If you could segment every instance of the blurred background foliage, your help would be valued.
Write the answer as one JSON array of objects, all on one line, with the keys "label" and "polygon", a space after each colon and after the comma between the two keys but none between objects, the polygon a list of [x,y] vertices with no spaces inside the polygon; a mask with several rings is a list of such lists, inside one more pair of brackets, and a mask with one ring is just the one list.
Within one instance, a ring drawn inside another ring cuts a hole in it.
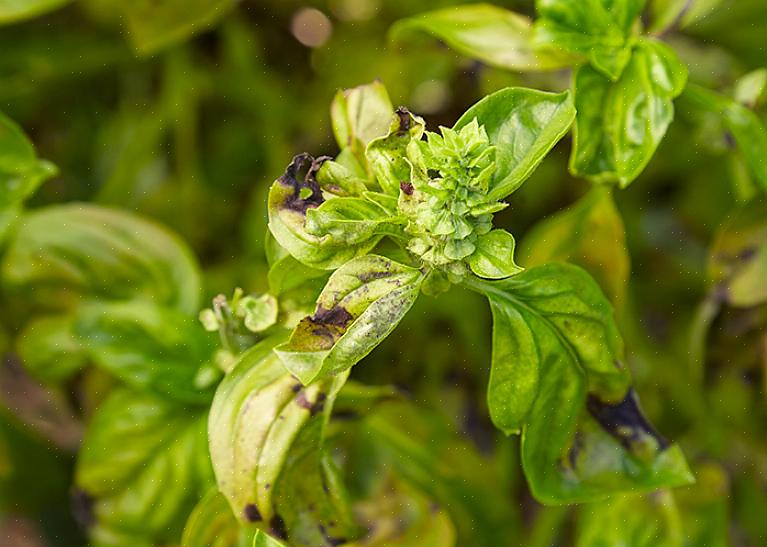
[{"label": "blurred background foliage", "polygon": [[[517,74],[464,58],[429,38],[391,44],[386,35],[394,22],[428,9],[468,2],[434,0],[427,5],[409,0],[134,0],[0,0],[0,110],[20,125],[34,143],[39,156],[58,166],[58,173],[27,203],[30,208],[81,200],[139,213],[171,228],[187,241],[202,264],[205,299],[239,285],[250,291],[265,290],[265,193],[296,152],[334,153],[328,108],[335,91],[381,78],[394,101],[424,116],[430,128],[451,124],[473,101],[509,84],[556,90],[568,87],[568,73]],[[717,545],[767,545],[767,411],[767,310],[763,298],[747,298],[767,282],[757,279],[738,303],[721,298],[723,278],[729,280],[741,254],[767,244],[767,208],[726,126],[683,96],[677,103],[677,115],[651,164],[631,187],[614,195],[620,216],[607,212],[605,218],[623,220],[631,263],[628,290],[618,308],[634,376],[646,410],[660,431],[681,444],[698,479],[695,486],[642,498],[616,499],[595,515],[589,507],[543,508],[530,498],[516,460],[515,439],[502,439],[489,423],[484,398],[489,358],[489,311],[474,295],[451,292],[449,297],[421,300],[399,329],[353,374],[357,380],[375,384],[394,383],[455,427],[490,464],[472,473],[494,473],[497,502],[507,512],[511,540],[520,545],[617,545],[631,534],[628,545]],[[4,409],[0,414],[0,544],[17,546],[76,545],[86,541],[72,514],[82,510],[69,488],[84,418],[112,381],[93,373],[75,391],[42,386],[24,374],[10,345],[31,312],[28,301],[9,297],[2,301],[0,348],[6,353],[0,377]],[[767,64],[767,4],[762,0],[708,0],[695,3],[697,18],[688,27],[665,36],[690,69],[690,81],[736,97],[740,77]],[[541,219],[574,203],[590,185],[567,174],[568,140],[564,140],[512,199],[497,221],[525,243],[525,235]],[[500,1],[495,4],[532,16],[532,1]],[[763,95],[748,105],[765,120]],[[583,220],[581,239],[589,239],[589,222]],[[600,279],[607,294],[613,293],[610,279]],[[603,529],[615,530],[615,543]]]}]

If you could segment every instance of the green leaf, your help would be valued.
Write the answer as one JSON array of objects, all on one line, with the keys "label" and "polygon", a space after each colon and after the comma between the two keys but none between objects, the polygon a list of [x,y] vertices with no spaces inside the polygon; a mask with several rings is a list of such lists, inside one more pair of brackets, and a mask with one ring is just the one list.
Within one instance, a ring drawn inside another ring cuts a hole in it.
[{"label": "green leaf", "polygon": [[514,261],[515,242],[513,236],[504,230],[496,229],[486,234],[480,235],[477,240],[475,252],[469,258],[469,265],[473,273],[480,277],[492,279],[498,279],[517,274],[523,270]]},{"label": "green leaf", "polygon": [[[308,470],[301,463],[307,454],[315,456],[320,452],[321,433],[336,394],[345,380],[344,375],[304,388],[286,371],[272,350],[279,337],[273,337],[258,344],[242,356],[232,371],[221,383],[214,399],[209,418],[209,439],[211,456],[219,488],[228,500],[237,518],[246,523],[264,523],[280,535],[286,525],[294,541],[297,534],[302,535],[303,525],[294,518],[320,519],[328,531],[341,523],[330,502],[322,501],[327,495],[321,486],[308,497],[285,494],[315,483],[319,469]],[[291,513],[300,504],[315,503],[316,512],[303,511],[303,516]],[[287,496],[288,509],[283,506],[283,495]],[[319,532],[315,523],[312,534]]]},{"label": "green leaf", "polygon": [[356,159],[360,166],[366,166],[365,149],[370,141],[387,133],[394,108],[384,85],[377,80],[371,83],[348,89],[338,91],[331,104],[331,119],[334,135],[339,147],[343,150],[348,149]]},{"label": "green leaf", "polygon": [[307,233],[322,238],[332,245],[357,245],[366,243],[375,237],[385,234],[398,235],[401,231],[396,224],[404,224],[404,219],[392,218],[389,212],[370,200],[354,197],[341,197],[327,200],[318,207],[306,210],[305,229]]},{"label": "green leaf", "polygon": [[[380,236],[374,235],[355,244],[347,244],[334,240],[328,235],[319,236],[309,233],[307,228],[308,212],[326,203],[321,190],[314,176],[323,159],[316,160],[305,154],[295,157],[282,176],[274,182],[269,193],[269,228],[276,241],[297,260],[308,266],[318,269],[335,269],[354,258],[365,254],[379,242]],[[302,182],[298,180],[298,171],[308,163],[309,168]],[[328,202],[339,199],[346,200],[355,198],[331,198]],[[336,206],[330,205],[323,211],[331,210]],[[342,231],[340,233],[348,237],[352,235]]]},{"label": "green leaf", "polygon": [[716,294],[718,304],[723,302],[735,307],[752,307],[767,302],[767,229],[767,199],[761,197],[734,211],[717,232],[710,252],[709,267],[709,282]]},{"label": "green leaf", "polygon": [[587,55],[592,66],[606,77],[616,81],[631,57],[631,48],[634,37],[632,30],[644,6],[645,0],[584,0],[576,2],[565,0],[536,0],[536,9],[538,16],[535,25],[535,40],[545,50],[560,50]]},{"label": "green leaf", "polygon": [[518,71],[534,71],[560,69],[568,66],[572,60],[570,56],[549,52],[541,52],[534,50],[532,42],[532,26],[529,18],[497,6],[486,4],[473,4],[439,9],[396,22],[389,34],[391,42],[403,42],[409,40],[415,34],[422,32],[441,40],[461,54],[481,61],[492,66]]},{"label": "green leaf", "polygon": [[575,175],[599,181],[616,181],[624,188],[641,173],[652,157],[674,116],[673,99],[681,93],[685,86],[687,71],[670,48],[662,43],[648,39],[640,42],[636,47],[629,63],[618,80],[613,82],[589,66],[579,67],[574,78],[575,106],[578,111],[575,127],[573,150],[570,159],[570,171]]},{"label": "green leaf", "polygon": [[316,281],[320,282],[322,278],[328,275],[328,271],[312,268],[305,265],[298,261],[290,255],[286,255],[278,260],[270,267],[268,275],[269,289],[271,293],[278,297],[290,291],[300,287],[312,281]]},{"label": "green leaf", "polygon": [[306,385],[318,379],[347,370],[368,354],[393,330],[415,301],[418,295],[423,277],[420,271],[379,256],[368,255],[349,262],[332,274],[318,299],[314,315],[304,318],[295,329],[289,341],[275,350],[289,371]]},{"label": "green leaf", "polygon": [[46,383],[56,383],[67,379],[88,364],[88,357],[74,331],[74,315],[69,315],[44,316],[33,320],[25,328],[16,342],[16,349],[26,369],[35,377]]},{"label": "green leaf", "polygon": [[131,214],[87,204],[68,204],[48,207],[25,215],[3,261],[2,278],[6,285],[49,307],[62,308],[85,296],[113,299],[142,299],[169,306],[190,314],[197,312],[200,306],[201,281],[197,263],[187,246],[173,234],[152,222]]},{"label": "green leaf", "polygon": [[73,0],[0,0],[0,25],[10,24],[40,16],[46,13],[57,9],[71,2]]},{"label": "green leaf", "polygon": [[133,46],[140,53],[145,55],[152,54],[173,44],[184,40],[213,26],[237,4],[234,0],[136,0],[121,6],[124,11],[128,35]]},{"label": "green leaf", "polygon": [[530,230],[521,245],[521,262],[529,267],[554,262],[571,262],[584,268],[594,277],[614,304],[619,307],[624,300],[630,269],[630,260],[626,246],[626,236],[622,218],[616,208],[612,196],[611,187],[596,185],[575,204],[541,221]]},{"label": "green leaf", "polygon": [[476,118],[479,124],[484,126],[492,145],[496,147],[496,169],[491,183],[488,201],[503,199],[518,188],[569,129],[575,117],[575,109],[569,92],[549,93],[523,88],[506,88],[487,96],[468,109],[453,126],[458,130]]},{"label": "green leaf", "polygon": [[152,395],[125,390],[117,390],[98,408],[87,431],[78,457],[75,481],[83,496],[93,501],[93,515],[101,528],[124,534],[155,539],[159,542],[176,540],[186,518],[195,503],[203,466],[207,463],[204,414]]},{"label": "green leaf", "polygon": [[683,531],[679,513],[671,493],[667,491],[661,491],[645,495],[620,495],[598,503],[582,505],[579,510],[577,537],[575,547],[601,547],[609,545],[629,545],[633,547],[681,547],[685,544]]},{"label": "green leaf", "polygon": [[82,305],[77,311],[74,331],[77,341],[94,363],[136,389],[147,390],[187,403],[205,403],[211,400],[212,392],[209,385],[200,385],[197,374],[201,366],[212,357],[213,347],[212,340],[194,318],[174,310],[139,301],[110,303],[90,303]]},{"label": "green leaf", "polygon": [[754,108],[757,104],[767,96],[767,69],[763,68],[749,72],[737,80],[734,90],[734,97],[736,101],[750,108]]},{"label": "green leaf", "polygon": [[[234,516],[226,499],[216,488],[212,488],[198,503],[190,515],[184,529],[181,541],[181,547],[252,547],[254,534],[252,530],[242,526]],[[262,533],[257,531],[256,534]]]},{"label": "green leaf", "polygon": [[387,134],[371,141],[368,145],[365,152],[366,158],[377,181],[384,192],[392,196],[399,196],[401,183],[411,181],[411,166],[407,159],[407,148],[411,141],[420,141],[424,133],[425,123],[422,118],[415,116],[406,109],[401,107],[395,113]]},{"label": "green leaf", "polygon": [[633,391],[629,389],[630,376],[622,363],[622,342],[614,322],[610,305],[591,278],[577,267],[560,264],[532,268],[514,277],[500,281],[467,280],[466,285],[488,296],[494,316],[492,371],[488,393],[488,403],[494,423],[506,433],[522,430],[522,461],[525,474],[535,498],[544,503],[571,503],[598,499],[619,491],[645,490],[688,483],[691,477],[678,447],[669,444],[655,432],[640,411]]},{"label": "green leaf", "polygon": [[252,545],[252,547],[287,547],[285,544],[273,538],[264,532],[260,530],[256,531]]}]

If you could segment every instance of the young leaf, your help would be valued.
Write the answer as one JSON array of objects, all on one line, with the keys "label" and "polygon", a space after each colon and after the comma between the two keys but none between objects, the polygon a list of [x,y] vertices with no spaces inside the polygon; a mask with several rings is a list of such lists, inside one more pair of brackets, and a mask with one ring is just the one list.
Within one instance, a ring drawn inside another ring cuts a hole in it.
[{"label": "young leaf", "polygon": [[254,535],[253,530],[242,526],[232,513],[231,509],[225,497],[214,487],[199,501],[190,515],[184,529],[181,541],[181,547],[252,547]]},{"label": "young leaf", "polygon": [[401,184],[411,181],[411,166],[407,159],[407,148],[411,141],[418,141],[423,137],[425,125],[424,120],[412,114],[406,109],[401,107],[397,109],[390,126],[388,134],[375,139],[368,144],[365,152],[366,158],[378,183],[385,193],[392,196],[399,196]]},{"label": "young leaf", "polygon": [[427,33],[444,42],[461,54],[496,67],[519,71],[533,71],[552,70],[567,67],[573,59],[569,56],[550,52],[541,52],[534,50],[532,42],[532,25],[527,17],[499,7],[487,4],[474,4],[445,8],[424,13],[397,22],[390,31],[390,40],[394,42],[403,42],[418,32]]},{"label": "young leaf", "polygon": [[77,341],[94,363],[136,389],[149,390],[186,403],[207,403],[212,397],[211,385],[198,385],[197,376],[201,365],[211,358],[213,351],[212,340],[195,319],[179,312],[140,301],[129,301],[113,303],[91,303],[82,305],[77,312],[73,329]]},{"label": "young leaf", "polygon": [[127,390],[116,390],[99,408],[91,422],[78,457],[75,481],[83,497],[93,500],[93,516],[101,528],[141,538],[153,538],[159,542],[175,539],[195,501],[202,469],[200,463],[208,460],[205,450],[205,417],[200,413],[149,394],[142,394]]},{"label": "young leaf", "polygon": [[[316,171],[320,168],[321,160],[316,160],[305,154],[295,157],[282,176],[274,182],[269,193],[269,228],[276,241],[291,254],[294,258],[308,266],[319,269],[335,269],[356,257],[367,253],[380,239],[380,235],[375,235],[377,223],[368,226],[367,238],[352,244],[332,240],[329,236],[318,236],[309,232],[307,222],[311,210],[322,206],[326,201],[315,178]],[[335,205],[328,205],[320,213],[313,213],[311,218],[316,222],[335,221],[339,236],[353,237],[354,233],[337,226],[340,219],[334,210]],[[298,180],[298,171],[306,164],[310,166],[302,182]],[[357,198],[334,198],[328,201],[353,199]],[[314,223],[313,228],[320,228]]]},{"label": "young leaf", "polygon": [[[610,305],[587,274],[574,266],[556,264],[532,268],[512,278],[496,282],[467,280],[466,285],[488,296],[494,316],[493,359],[488,401],[494,423],[508,434],[522,429],[522,459],[524,471],[535,497],[544,503],[567,503],[600,498],[617,491],[633,489],[649,489],[686,483],[691,477],[678,447],[671,446],[655,432],[640,412],[632,391],[628,389],[630,378],[622,363],[622,341],[613,320]],[[578,425],[587,403],[591,416]]]},{"label": "young leaf", "polygon": [[[389,233],[396,235],[401,231],[397,229],[398,219],[391,217],[390,213],[378,205],[366,199],[355,197],[341,197],[326,201],[316,208],[308,209],[306,214],[305,227],[307,233],[327,240],[329,245],[356,245],[363,244],[382,234]],[[404,223],[403,219],[398,223]]]},{"label": "young leaf", "polygon": [[466,111],[454,125],[454,129],[459,129],[475,120],[485,129],[492,145],[496,147],[496,167],[491,183],[488,201],[502,199],[517,189],[569,129],[575,117],[575,109],[569,92],[556,94],[521,88],[507,88],[486,96]]},{"label": "young leaf", "polygon": [[201,282],[197,263],[187,246],[173,234],[153,223],[131,214],[87,204],[54,205],[24,216],[2,263],[2,280],[16,290],[22,290],[36,301],[50,307],[60,307],[79,297],[88,296],[112,299],[144,299],[191,314],[199,311]]},{"label": "young leaf", "polygon": [[538,17],[535,23],[535,40],[545,50],[560,50],[587,55],[592,66],[602,74],[612,80],[617,80],[630,58],[633,38],[632,28],[644,6],[645,0],[584,0],[576,2],[565,0],[536,0],[536,9]]},{"label": "young leaf", "polygon": [[275,350],[289,371],[306,385],[318,379],[345,371],[362,359],[390,333],[410,308],[418,295],[423,277],[421,271],[379,256],[368,255],[351,261],[333,273],[318,299],[315,314],[303,319],[292,333],[290,340]]},{"label": "young leaf", "polygon": [[469,258],[469,265],[473,273],[480,277],[491,279],[498,279],[514,275],[523,270],[515,264],[514,259],[515,242],[513,236],[504,230],[496,229],[486,234],[480,235],[477,240],[477,247],[475,251]]},{"label": "young leaf", "polygon": [[636,47],[629,63],[618,80],[613,82],[589,66],[579,67],[574,78],[575,105],[578,112],[575,126],[573,150],[570,159],[570,170],[575,175],[602,181],[616,181],[624,188],[641,173],[652,157],[674,116],[673,100],[685,87],[687,71],[669,47],[657,41],[643,40]]},{"label": "young leaf", "polygon": [[552,262],[571,262],[582,267],[592,274],[614,304],[619,307],[624,299],[630,266],[623,221],[615,206],[610,186],[596,185],[574,205],[541,221],[530,230],[521,245],[521,262],[529,266],[541,265]]}]

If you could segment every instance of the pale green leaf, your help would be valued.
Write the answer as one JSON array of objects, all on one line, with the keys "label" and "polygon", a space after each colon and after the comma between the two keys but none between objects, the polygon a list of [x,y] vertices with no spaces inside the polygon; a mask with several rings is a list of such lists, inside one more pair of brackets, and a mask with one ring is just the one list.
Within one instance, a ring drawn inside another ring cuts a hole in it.
[{"label": "pale green leaf", "polygon": [[71,2],[73,0],[0,0],[0,25],[8,24],[34,18],[55,10]]},{"label": "pale green leaf", "polygon": [[468,258],[469,265],[473,273],[480,277],[491,279],[499,279],[514,275],[523,270],[515,264],[514,257],[515,242],[512,235],[504,230],[496,229],[486,234],[480,235],[477,240],[475,252]]},{"label": "pale green leaf", "polygon": [[387,134],[371,141],[368,145],[365,152],[366,158],[379,185],[385,193],[394,196],[399,196],[401,184],[409,182],[411,178],[411,166],[407,160],[407,148],[411,141],[419,141],[424,134],[425,122],[419,117],[415,116],[403,108],[399,108],[393,118]]}]

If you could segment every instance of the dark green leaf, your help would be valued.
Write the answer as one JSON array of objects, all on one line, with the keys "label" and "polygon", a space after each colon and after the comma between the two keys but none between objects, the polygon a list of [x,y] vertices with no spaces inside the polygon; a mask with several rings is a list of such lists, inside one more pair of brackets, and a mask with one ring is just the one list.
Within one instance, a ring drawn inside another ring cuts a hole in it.
[{"label": "dark green leaf", "polygon": [[390,40],[397,42],[407,41],[414,33],[423,32],[429,34],[442,41],[463,55],[479,60],[490,65],[512,70],[525,71],[549,70],[567,67],[572,60],[569,56],[550,52],[539,52],[534,50],[532,42],[532,25],[527,17],[499,7],[487,4],[473,4],[446,8],[428,12],[397,22],[390,31]]},{"label": "dark green leaf", "polygon": [[574,145],[570,160],[570,170],[574,175],[590,178],[596,181],[616,181],[624,188],[641,173],[652,157],[674,116],[673,99],[681,93],[685,86],[687,71],[669,47],[657,41],[643,40],[636,47],[629,63],[618,80],[613,82],[589,66],[578,68],[574,79],[575,105],[578,112],[575,126]]},{"label": "dark green leaf", "polygon": [[461,128],[476,118],[479,124],[484,126],[492,145],[496,146],[496,168],[488,195],[488,201],[502,199],[517,189],[569,129],[575,117],[575,109],[569,92],[555,94],[523,88],[507,88],[487,96],[468,109],[454,125],[455,130]]},{"label": "dark green leaf", "polygon": [[188,248],[173,234],[153,223],[128,213],[86,204],[69,204],[50,207],[25,215],[2,263],[2,276],[5,283],[17,289],[23,289],[36,301],[50,307],[62,307],[83,296],[117,299],[139,298],[166,305],[191,314],[199,311],[200,279],[197,263]]},{"label": "dark green leaf", "polygon": [[213,345],[210,337],[195,319],[179,312],[140,301],[114,303],[94,303],[84,304],[78,309],[74,329],[77,340],[93,362],[133,387],[139,389],[152,391],[184,402],[195,403],[206,403],[212,398],[212,391],[209,385],[201,384],[197,377],[200,367],[212,357]]},{"label": "dark green leaf", "polygon": [[303,384],[309,384],[316,379],[339,373],[349,369],[377,346],[396,326],[412,305],[418,295],[423,277],[420,271],[376,255],[368,255],[349,262],[332,274],[325,288],[319,297],[314,315],[304,318],[295,329],[289,341],[275,350],[285,365]]}]

